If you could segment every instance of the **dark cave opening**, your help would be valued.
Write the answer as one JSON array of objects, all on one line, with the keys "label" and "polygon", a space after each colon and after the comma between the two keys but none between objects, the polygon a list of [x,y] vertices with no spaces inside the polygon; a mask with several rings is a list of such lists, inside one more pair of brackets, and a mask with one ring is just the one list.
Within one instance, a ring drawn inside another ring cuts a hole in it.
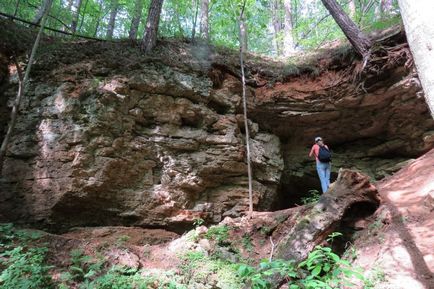
[{"label": "dark cave opening", "polygon": [[348,207],[343,216],[340,222],[334,230],[334,231],[343,234],[332,241],[330,244],[334,252],[341,256],[349,247],[352,243],[355,237],[355,233],[365,228],[369,222],[369,218],[374,214],[378,207],[379,206],[371,202],[357,202]]},{"label": "dark cave opening", "polygon": [[[312,167],[312,170],[302,175],[299,175],[284,173],[281,180],[280,185],[277,191],[277,195],[275,201],[272,206],[273,211],[286,209],[301,205],[302,205],[310,199],[314,197],[314,194],[321,195],[321,187],[319,178],[316,171]],[[335,181],[337,177],[337,173],[332,171],[330,179],[331,183]]]}]

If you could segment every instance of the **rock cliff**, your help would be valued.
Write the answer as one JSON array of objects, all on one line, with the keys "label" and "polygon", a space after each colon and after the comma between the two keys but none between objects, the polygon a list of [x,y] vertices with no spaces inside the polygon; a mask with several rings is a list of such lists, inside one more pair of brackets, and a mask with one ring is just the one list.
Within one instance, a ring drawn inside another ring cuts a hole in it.
[{"label": "rock cliff", "polygon": [[[168,41],[161,44],[152,56],[144,56],[128,43],[99,43],[93,42],[45,43],[34,68],[7,157],[0,185],[0,219],[36,223],[60,230],[75,226],[106,225],[135,225],[145,227],[162,227],[181,232],[199,218],[215,224],[226,216],[239,216],[247,209],[247,181],[241,101],[241,84],[239,80],[235,55],[206,47]],[[414,74],[410,56],[404,43],[399,47],[376,55],[364,73],[355,73],[357,61],[345,56],[318,58],[315,68],[288,72],[286,66],[251,57],[247,64],[249,83],[248,96],[254,181],[254,203],[256,211],[287,207],[299,201],[309,189],[318,188],[314,165],[307,155],[314,136],[322,135],[334,151],[334,170],[343,167],[360,168],[377,180],[399,168],[399,164],[432,148],[434,143],[434,123],[429,115]],[[10,68],[9,83],[3,81],[2,100],[13,98],[16,90],[16,77]]]}]

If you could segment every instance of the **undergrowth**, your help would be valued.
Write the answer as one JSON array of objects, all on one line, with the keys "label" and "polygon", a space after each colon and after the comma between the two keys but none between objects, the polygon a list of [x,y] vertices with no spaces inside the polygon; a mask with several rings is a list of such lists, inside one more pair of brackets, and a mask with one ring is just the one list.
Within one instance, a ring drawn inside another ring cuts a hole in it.
[{"label": "undergrowth", "polygon": [[[29,231],[16,229],[10,224],[0,224],[0,289],[156,289],[220,288],[225,289],[239,289],[243,288],[264,289],[271,288],[274,280],[285,280],[289,289],[318,289],[349,288],[353,286],[354,282],[365,283],[368,289],[371,280],[365,280],[361,273],[354,269],[349,262],[343,260],[333,252],[331,248],[318,246],[308,255],[307,259],[298,264],[290,261],[278,260],[262,260],[257,266],[253,266],[254,260],[235,261],[231,261],[221,253],[215,252],[210,253],[195,250],[187,251],[179,255],[180,263],[171,270],[162,270],[142,269],[111,265],[104,257],[103,253],[96,252],[94,256],[87,256],[84,251],[77,249],[71,250],[68,262],[62,268],[53,266],[47,263],[48,247],[41,239],[42,234]],[[229,226],[214,226],[209,229],[205,237],[213,240],[223,248],[229,244],[228,240]],[[240,245],[250,250],[251,241],[249,235],[244,235]],[[334,233],[329,239],[335,238],[340,233]]]}]

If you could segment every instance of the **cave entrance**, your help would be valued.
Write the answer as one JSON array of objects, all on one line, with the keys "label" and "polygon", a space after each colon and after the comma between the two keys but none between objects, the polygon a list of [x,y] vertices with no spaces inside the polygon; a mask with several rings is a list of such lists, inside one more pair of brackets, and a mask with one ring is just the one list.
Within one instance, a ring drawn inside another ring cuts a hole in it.
[{"label": "cave entrance", "polygon": [[[299,175],[293,173],[287,172],[282,175],[281,182],[277,192],[277,195],[274,203],[272,207],[273,211],[286,209],[294,207],[299,205],[303,205],[310,198],[314,197],[315,194],[321,194],[321,185],[316,170],[313,168],[312,170],[306,173]],[[337,172],[332,172],[331,175],[330,181],[333,182],[337,179]]]},{"label": "cave entrance", "polygon": [[354,240],[355,233],[360,230],[365,229],[366,225],[369,223],[378,207],[378,206],[373,203],[369,202],[357,202],[348,207],[345,212],[335,231],[341,233],[342,235],[334,240],[331,244],[332,248],[334,252],[341,256],[348,248],[348,247]]}]

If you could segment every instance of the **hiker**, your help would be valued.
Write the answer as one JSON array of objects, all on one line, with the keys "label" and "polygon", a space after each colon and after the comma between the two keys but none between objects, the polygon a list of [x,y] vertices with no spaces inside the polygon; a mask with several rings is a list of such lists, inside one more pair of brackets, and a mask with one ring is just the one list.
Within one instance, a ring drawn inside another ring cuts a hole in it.
[{"label": "hiker", "polygon": [[309,157],[315,156],[316,162],[316,166],[318,174],[321,184],[322,192],[325,193],[330,185],[331,159],[331,154],[327,145],[325,145],[321,137],[315,137],[315,144],[313,145],[309,154]]}]

